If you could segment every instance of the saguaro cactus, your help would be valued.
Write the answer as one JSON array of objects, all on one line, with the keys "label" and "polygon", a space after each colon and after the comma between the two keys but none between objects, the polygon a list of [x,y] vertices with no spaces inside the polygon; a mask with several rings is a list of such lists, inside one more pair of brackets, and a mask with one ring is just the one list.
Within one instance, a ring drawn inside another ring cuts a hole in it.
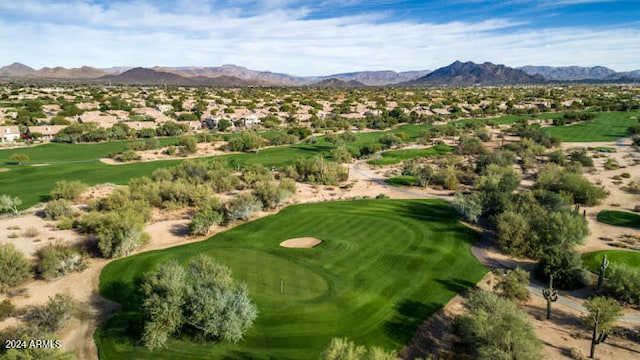
[{"label": "saguaro cactus", "polygon": [[550,319],[551,311],[551,303],[557,301],[558,297],[556,289],[553,288],[553,275],[550,276],[549,286],[547,289],[543,289],[542,291],[543,295],[547,302],[547,319]]},{"label": "saguaro cactus", "polygon": [[597,345],[606,340],[608,335],[606,333],[604,329],[598,334],[598,326],[600,322],[600,309],[598,308],[593,316],[594,326],[592,336],[590,355],[590,358],[594,358],[596,345]]},{"label": "saguaro cactus", "polygon": [[598,294],[601,290],[604,279],[605,271],[607,267],[608,267],[610,262],[607,258],[606,253],[603,258],[602,262],[599,268],[599,274],[596,291]]}]

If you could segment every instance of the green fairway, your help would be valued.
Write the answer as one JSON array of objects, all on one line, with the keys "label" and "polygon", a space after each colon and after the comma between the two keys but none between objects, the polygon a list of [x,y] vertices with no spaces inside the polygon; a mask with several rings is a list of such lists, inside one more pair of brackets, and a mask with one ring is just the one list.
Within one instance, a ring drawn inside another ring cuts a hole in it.
[{"label": "green fairway", "polygon": [[613,112],[599,113],[594,120],[586,122],[581,122],[565,126],[555,126],[544,128],[547,133],[557,136],[564,142],[597,142],[614,141],[621,137],[629,136],[627,128],[632,125],[639,124],[636,117],[640,116],[640,111],[631,111],[629,112]]},{"label": "green fairway", "polygon": [[[201,242],[159,251],[148,252],[111,262],[100,275],[100,294],[121,304],[122,308],[116,316],[100,326],[95,335],[101,359],[316,359],[332,337],[347,337],[360,344],[398,350],[409,342],[424,319],[441,307],[456,294],[475,284],[487,271],[471,254],[469,246],[478,239],[478,233],[460,224],[458,215],[446,202],[433,200],[361,200],[291,206],[274,215],[244,224]],[[141,347],[138,341],[142,327],[140,299],[135,290],[140,277],[168,259],[176,259],[183,263],[195,255],[205,253],[233,269],[234,277],[248,285],[250,296],[259,309],[259,318],[242,343],[236,344],[199,341],[171,340],[166,349],[150,352]],[[308,236],[320,238],[324,243],[312,249],[289,249],[280,247],[279,243],[287,239]]]},{"label": "green fairway", "polygon": [[598,214],[597,219],[600,222],[612,225],[640,229],[640,215],[628,212],[623,211],[603,210]]},{"label": "green fairway", "polygon": [[598,273],[605,253],[611,265],[619,264],[623,264],[640,269],[640,252],[617,250],[605,250],[601,251],[598,251],[582,254],[583,265],[591,272]]},{"label": "green fairway", "polygon": [[[53,143],[25,148],[6,150],[0,150],[0,168],[9,169],[0,173],[0,193],[20,197],[22,201],[21,209],[27,208],[45,200],[57,180],[79,180],[91,185],[102,183],[126,184],[132,177],[148,176],[157,168],[173,166],[184,160],[173,160],[133,163],[118,165],[107,165],[96,160],[110,153],[122,151],[128,142],[112,142],[93,144],[71,144]],[[282,168],[295,163],[296,159],[313,156],[322,156],[330,160],[330,150],[335,147],[320,136],[316,144],[299,144],[271,148],[249,153],[216,156],[231,167],[244,167],[256,163],[268,167]],[[426,127],[422,125],[404,125],[394,130],[371,133],[358,133],[355,145],[376,143],[378,138],[385,134],[403,132],[409,135],[409,139],[414,139]],[[15,153],[26,153],[31,159],[26,165],[15,165],[10,160],[10,156]],[[46,163],[48,166],[30,167],[29,163]],[[173,143],[175,138],[158,139],[163,143]]]},{"label": "green fairway", "polygon": [[382,158],[372,160],[368,161],[368,164],[377,165],[388,165],[400,163],[402,161],[420,157],[425,157],[443,155],[450,153],[453,149],[453,147],[445,145],[437,145],[430,148],[416,149],[396,150],[386,151],[381,153]]}]

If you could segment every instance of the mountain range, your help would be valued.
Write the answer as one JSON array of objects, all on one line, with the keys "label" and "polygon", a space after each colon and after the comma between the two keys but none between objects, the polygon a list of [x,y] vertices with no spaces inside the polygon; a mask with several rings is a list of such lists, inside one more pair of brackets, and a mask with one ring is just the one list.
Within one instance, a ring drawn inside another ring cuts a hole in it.
[{"label": "mountain range", "polygon": [[62,67],[35,69],[20,63],[15,63],[0,68],[0,79],[11,80],[52,80],[120,84],[204,86],[240,87],[253,86],[302,86],[309,85],[323,87],[353,87],[395,85],[418,86],[451,85],[492,85],[537,84],[548,82],[586,81],[603,82],[627,82],[640,81],[640,70],[622,73],[601,66],[591,67],[571,66],[567,67],[531,66],[514,68],[487,62],[481,64],[457,61],[449,65],[432,71],[427,70],[400,72],[390,71],[366,71],[317,76],[298,76],[274,72],[253,70],[234,65],[224,65],[216,67],[164,67],[144,68],[116,67],[105,69],[99,69],[87,66],[69,69]]}]

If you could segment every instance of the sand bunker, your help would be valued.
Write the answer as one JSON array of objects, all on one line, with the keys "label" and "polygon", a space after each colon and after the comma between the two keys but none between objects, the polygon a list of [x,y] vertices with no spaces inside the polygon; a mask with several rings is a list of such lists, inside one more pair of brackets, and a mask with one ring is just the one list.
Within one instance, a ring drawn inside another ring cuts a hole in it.
[{"label": "sand bunker", "polygon": [[37,167],[48,166],[51,164],[45,163],[39,163],[37,164],[33,164],[30,166]]},{"label": "sand bunker", "polygon": [[316,246],[323,242],[322,240],[312,237],[303,237],[301,238],[297,238],[286,240],[280,243],[280,246],[288,248],[311,248]]},{"label": "sand bunker", "polygon": [[8,168],[0,168],[0,172],[7,172],[11,170]]}]

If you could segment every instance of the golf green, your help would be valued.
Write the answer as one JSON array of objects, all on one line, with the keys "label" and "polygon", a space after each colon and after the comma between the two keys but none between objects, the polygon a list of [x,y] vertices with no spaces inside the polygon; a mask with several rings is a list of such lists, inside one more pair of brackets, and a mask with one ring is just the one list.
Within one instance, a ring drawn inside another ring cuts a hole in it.
[{"label": "golf green", "polygon": [[[471,254],[470,247],[478,238],[478,233],[462,225],[457,214],[446,202],[434,200],[358,200],[289,206],[276,214],[243,224],[204,241],[159,251],[148,252],[111,262],[103,271],[100,278],[100,294],[121,304],[122,308],[116,316],[100,326],[95,335],[101,359],[316,359],[333,337],[347,337],[360,344],[398,351],[411,340],[421,323],[458,293],[475,284],[487,271]],[[232,268],[235,278],[247,284],[251,298],[258,307],[259,317],[242,342],[236,344],[183,338],[169,341],[167,349],[150,352],[138,343],[143,324],[140,309],[141,300],[136,289],[142,275],[170,258],[184,263],[201,252]],[[300,237],[315,237],[324,241],[314,248],[284,248],[279,245],[283,240]]]},{"label": "golf green", "polygon": [[605,253],[611,265],[616,264],[625,264],[630,267],[640,269],[640,253],[635,251],[615,250],[604,250],[592,252],[582,254],[583,265],[591,272],[598,273]]}]

